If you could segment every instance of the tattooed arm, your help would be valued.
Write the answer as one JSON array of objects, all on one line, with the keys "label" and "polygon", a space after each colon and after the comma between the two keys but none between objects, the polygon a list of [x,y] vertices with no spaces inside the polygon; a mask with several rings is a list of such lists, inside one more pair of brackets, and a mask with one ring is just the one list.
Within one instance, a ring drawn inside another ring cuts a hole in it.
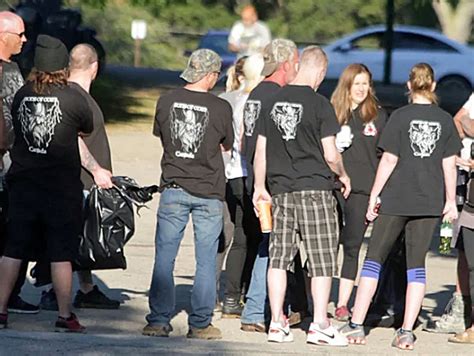
[{"label": "tattooed arm", "polygon": [[82,167],[92,174],[94,179],[95,184],[101,188],[105,189],[112,188],[113,185],[111,180],[112,174],[111,172],[107,170],[102,168],[97,162],[90,152],[85,143],[81,137],[79,137],[78,141]]}]

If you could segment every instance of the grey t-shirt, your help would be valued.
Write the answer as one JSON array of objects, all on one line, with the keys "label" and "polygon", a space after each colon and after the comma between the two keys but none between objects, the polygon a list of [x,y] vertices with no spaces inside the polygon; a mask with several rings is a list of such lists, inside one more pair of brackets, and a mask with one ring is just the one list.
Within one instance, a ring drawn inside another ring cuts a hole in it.
[{"label": "grey t-shirt", "polygon": [[399,158],[398,163],[381,193],[381,202],[380,213],[389,215],[408,216],[441,216],[445,200],[444,176],[442,165],[443,159],[457,154],[462,147],[460,138],[450,115],[434,104],[410,104],[393,112],[383,132],[379,142],[379,147],[384,151],[395,155]]}]

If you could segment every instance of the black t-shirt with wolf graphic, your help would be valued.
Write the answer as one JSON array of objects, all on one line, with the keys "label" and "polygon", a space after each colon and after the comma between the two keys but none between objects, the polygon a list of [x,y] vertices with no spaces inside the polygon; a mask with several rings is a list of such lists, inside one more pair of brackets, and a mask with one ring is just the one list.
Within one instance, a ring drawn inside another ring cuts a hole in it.
[{"label": "black t-shirt with wolf graphic", "polygon": [[180,88],[161,96],[157,104],[153,132],[157,136],[161,138],[163,149],[163,154],[161,162],[162,175],[160,184],[163,186],[173,183],[178,185],[191,194],[203,198],[216,198],[224,201],[226,182],[221,145],[230,148],[233,142],[232,110],[230,105],[224,100],[210,93],[192,91],[184,88]]},{"label": "black t-shirt with wolf graphic", "polygon": [[444,178],[442,164],[442,159],[458,154],[462,146],[458,133],[455,127],[451,116],[434,104],[410,104],[393,112],[383,132],[379,142],[379,147],[384,151],[396,155],[399,159],[394,170],[382,191],[380,213],[389,215],[410,216],[440,216],[444,207],[445,197]]},{"label": "black t-shirt with wolf graphic", "polygon": [[14,139],[14,135],[12,121],[12,116],[11,109],[14,97],[17,92],[24,84],[23,78],[21,74],[20,70],[18,66],[15,62],[3,62],[3,76],[1,79],[1,91],[2,91],[1,95],[3,102],[3,112],[5,123],[7,143],[8,147],[12,146]]},{"label": "black t-shirt with wolf graphic", "polygon": [[93,115],[86,100],[74,89],[67,87],[51,87],[49,93],[39,94],[34,92],[32,83],[28,83],[17,92],[12,105],[13,124],[15,139],[11,152],[12,165],[8,173],[8,181],[10,185],[16,182],[27,183],[27,187],[55,192],[67,197],[80,198],[82,193],[82,184],[80,180],[81,164],[78,143],[78,133],[89,134],[93,129]]},{"label": "black t-shirt with wolf graphic", "polygon": [[263,123],[267,119],[269,107],[273,102],[273,97],[281,88],[279,84],[271,81],[262,81],[252,90],[244,106],[243,114],[244,128],[243,144],[242,151],[245,156],[247,164],[247,179],[246,181],[248,193],[253,191],[253,163],[258,135]]},{"label": "black t-shirt with wolf graphic", "polygon": [[308,86],[286,85],[275,96],[269,114],[269,119],[264,122],[264,129],[260,134],[267,137],[266,147],[267,181],[271,194],[278,194],[297,191],[316,190],[334,190],[334,176],[325,160],[321,140],[323,138],[336,135],[340,128],[333,107],[327,99]]}]

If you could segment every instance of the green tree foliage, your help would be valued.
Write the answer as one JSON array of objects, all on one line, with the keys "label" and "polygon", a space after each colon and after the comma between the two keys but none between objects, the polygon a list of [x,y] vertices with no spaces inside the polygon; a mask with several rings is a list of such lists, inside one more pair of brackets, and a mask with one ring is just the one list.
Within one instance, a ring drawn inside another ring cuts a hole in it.
[{"label": "green tree foliage", "polygon": [[[257,7],[260,17],[268,23],[274,36],[285,37],[301,42],[327,43],[334,39],[363,27],[385,22],[385,0],[197,0],[65,0],[66,4],[82,8],[84,21],[98,30],[99,37],[106,47],[109,63],[118,63],[130,65],[133,63],[133,41],[130,37],[130,26],[132,19],[144,19],[148,22],[149,35],[143,42],[143,65],[157,67],[180,68],[185,64],[186,59],[183,55],[184,50],[196,48],[197,37],[187,35],[201,33],[211,29],[230,28],[239,17],[239,11],[242,5],[251,2]],[[438,20],[432,6],[432,0],[395,0],[396,13],[395,22],[401,24],[409,24],[440,28]]]}]

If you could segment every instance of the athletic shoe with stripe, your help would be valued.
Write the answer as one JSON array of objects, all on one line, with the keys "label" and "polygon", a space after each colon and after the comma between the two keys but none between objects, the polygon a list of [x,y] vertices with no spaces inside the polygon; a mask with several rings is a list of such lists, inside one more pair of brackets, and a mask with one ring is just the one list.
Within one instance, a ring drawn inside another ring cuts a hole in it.
[{"label": "athletic shoe with stripe", "polygon": [[285,319],[283,322],[274,322],[272,321],[269,327],[268,336],[268,342],[275,342],[279,343],[288,342],[293,342],[294,338],[289,325],[288,320]]},{"label": "athletic shoe with stripe", "polygon": [[317,323],[311,323],[307,336],[307,343],[310,343],[318,345],[333,346],[348,346],[348,342],[347,338],[338,331],[335,327],[331,325],[325,329],[321,329]]}]

